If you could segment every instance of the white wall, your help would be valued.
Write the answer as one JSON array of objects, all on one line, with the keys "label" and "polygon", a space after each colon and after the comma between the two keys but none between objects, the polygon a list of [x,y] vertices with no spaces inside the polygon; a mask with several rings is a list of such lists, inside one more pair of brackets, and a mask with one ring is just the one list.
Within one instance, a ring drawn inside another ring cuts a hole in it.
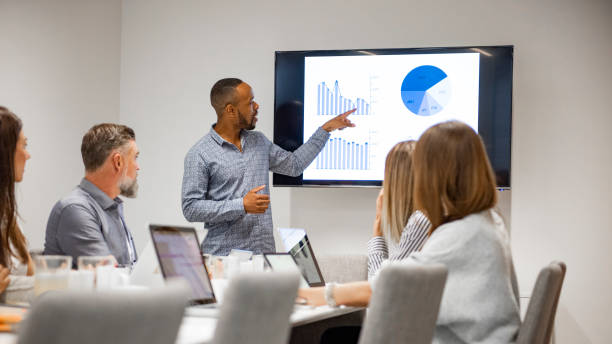
[{"label": "white wall", "polygon": [[[612,197],[612,156],[610,149],[612,119],[607,100],[612,90],[610,60],[612,56],[612,4],[608,1],[492,1],[486,0],[450,1],[317,1],[299,2],[275,1],[234,1],[230,2],[125,0],[123,6],[121,97],[121,120],[136,128],[142,150],[141,198],[129,203],[129,222],[142,229],[145,221],[184,222],[180,210],[180,186],[184,153],[194,142],[208,131],[215,118],[208,102],[208,90],[218,78],[235,75],[250,83],[261,106],[258,128],[272,138],[274,50],[416,47],[515,44],[513,152],[513,192],[501,193],[503,211],[511,220],[515,260],[523,293],[528,294],[539,269],[554,258],[567,262],[569,270],[558,315],[558,343],[605,343],[612,337],[612,330],[607,323],[612,314],[612,277],[609,272],[612,256],[609,252]],[[284,189],[274,188],[272,192],[275,225],[306,227],[318,252],[363,252],[370,233],[376,189]],[[141,243],[146,236],[143,232],[137,237]]]},{"label": "white wall", "polygon": [[0,0],[0,105],[6,106],[18,115],[24,121],[24,131],[29,141],[28,149],[33,157],[27,163],[24,181],[17,186],[18,203],[23,229],[32,249],[42,249],[47,219],[52,206],[59,198],[68,193],[78,184],[83,175],[83,166],[80,154],[81,139],[86,130],[98,122],[116,122],[119,118],[119,83],[121,15],[121,0],[60,0],[16,1]]},{"label": "white wall", "polygon": [[[538,269],[554,258],[566,261],[569,269],[558,315],[558,343],[606,343],[612,334],[607,320],[612,317],[611,230],[612,187],[611,116],[607,101],[612,91],[610,60],[612,56],[612,3],[606,0],[510,1],[470,0],[460,1],[312,1],[308,2],[266,1],[213,1],[96,0],[14,1],[0,0],[0,104],[10,107],[23,118],[33,157],[28,164],[25,181],[19,187],[19,202],[25,230],[32,247],[41,247],[47,215],[53,203],[77,184],[82,174],[79,147],[83,132],[96,122],[119,120],[134,127],[141,150],[141,197],[127,203],[127,220],[141,249],[146,239],[145,221],[184,223],[180,210],[180,187],[183,157],[187,149],[208,130],[215,117],[208,103],[208,91],[216,80],[233,74],[251,83],[261,107],[258,129],[272,137],[273,77],[274,50],[412,47],[515,44],[513,152],[513,192],[501,193],[504,213],[511,218],[514,256],[523,293],[529,293]],[[273,188],[272,193],[275,225],[306,227],[318,252],[363,252],[369,235],[376,189],[297,189]]]}]

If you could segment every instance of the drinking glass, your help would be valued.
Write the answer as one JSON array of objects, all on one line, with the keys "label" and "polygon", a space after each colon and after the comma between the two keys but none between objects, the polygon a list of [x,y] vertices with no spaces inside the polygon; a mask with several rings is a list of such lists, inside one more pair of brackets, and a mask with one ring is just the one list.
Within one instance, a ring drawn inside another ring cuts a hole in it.
[{"label": "drinking glass", "polygon": [[116,259],[111,254],[106,256],[78,256],[77,263],[79,271],[82,274],[83,280],[87,279],[86,286],[90,289],[109,289],[111,284],[112,276],[110,275],[117,263]]},{"label": "drinking glass", "polygon": [[68,256],[50,255],[40,255],[34,257],[35,267],[35,280],[34,293],[36,297],[49,290],[59,290],[68,288],[69,274],[72,264],[72,257]]},{"label": "drinking glass", "polygon": [[91,290],[95,289],[96,277],[96,267],[109,265],[113,266],[117,263],[113,256],[81,256],[77,258],[77,265],[78,269],[70,272],[69,288],[73,290]]},{"label": "drinking glass", "polygon": [[226,279],[229,279],[235,276],[240,273],[240,265],[239,258],[235,256],[226,256],[223,261],[223,265],[224,273]]},{"label": "drinking glass", "polygon": [[115,266],[117,263],[116,259],[110,255],[105,256],[81,256],[77,258],[77,265],[79,270],[94,270],[100,266]]},{"label": "drinking glass", "polygon": [[225,276],[224,265],[224,258],[226,257],[220,256],[213,256],[211,257],[212,273],[212,279],[223,279],[227,276]]}]

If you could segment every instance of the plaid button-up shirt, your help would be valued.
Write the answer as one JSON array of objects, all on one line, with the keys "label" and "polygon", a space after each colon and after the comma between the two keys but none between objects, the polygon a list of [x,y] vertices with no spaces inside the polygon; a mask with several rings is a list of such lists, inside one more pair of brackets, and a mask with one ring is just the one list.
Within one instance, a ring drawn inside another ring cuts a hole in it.
[{"label": "plaid button-up shirt", "polygon": [[329,139],[330,134],[319,127],[307,142],[293,152],[286,151],[271,142],[260,132],[242,130],[241,135],[242,152],[234,145],[223,139],[214,129],[214,124],[209,133],[203,137],[190,149],[185,158],[182,188],[182,207],[185,218],[191,222],[203,222],[208,233],[202,244],[203,252],[218,255],[227,255],[233,248],[253,251],[256,255],[266,252],[275,252],[271,206],[262,214],[246,214],[242,198],[252,189],[261,185],[266,185],[265,189],[258,193],[269,194],[269,171],[290,176],[297,176],[303,173],[304,169],[313,161]]}]

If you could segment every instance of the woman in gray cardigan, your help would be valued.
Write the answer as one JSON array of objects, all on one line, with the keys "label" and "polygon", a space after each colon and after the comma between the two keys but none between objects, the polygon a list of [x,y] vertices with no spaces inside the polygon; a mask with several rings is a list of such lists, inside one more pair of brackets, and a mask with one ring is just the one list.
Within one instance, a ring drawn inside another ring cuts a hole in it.
[{"label": "woman in gray cardigan", "polygon": [[[482,141],[476,132],[464,123],[452,121],[433,126],[424,133],[417,143],[413,157],[415,180],[414,196],[417,209],[423,212],[431,222],[430,236],[421,250],[413,253],[403,261],[407,264],[443,263],[448,267],[448,275],[434,334],[434,343],[508,343],[514,341],[520,322],[516,283],[507,233],[501,219],[493,209],[497,201],[495,177],[490,166]],[[299,295],[314,305],[331,304],[361,306],[368,304],[375,281],[359,282],[315,288],[301,289]]]}]

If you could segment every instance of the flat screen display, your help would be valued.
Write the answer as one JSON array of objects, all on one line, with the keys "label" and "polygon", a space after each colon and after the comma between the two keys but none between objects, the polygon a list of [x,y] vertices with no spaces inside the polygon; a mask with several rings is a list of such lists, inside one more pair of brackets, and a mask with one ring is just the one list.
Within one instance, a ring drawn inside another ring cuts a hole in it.
[{"label": "flat screen display", "polygon": [[512,70],[513,46],[483,47],[312,51],[294,51],[276,52],[275,75],[275,109],[274,142],[285,149],[293,151],[309,138],[322,124],[337,115],[352,109],[357,110],[349,117],[357,126],[333,132],[322,151],[298,178],[274,174],[274,186],[329,185],[380,186],[384,175],[384,164],[387,153],[398,142],[412,139],[416,141],[426,129],[435,124],[450,120],[459,120],[465,122],[481,135],[497,177],[498,188],[510,188],[510,149],[512,102]]}]

